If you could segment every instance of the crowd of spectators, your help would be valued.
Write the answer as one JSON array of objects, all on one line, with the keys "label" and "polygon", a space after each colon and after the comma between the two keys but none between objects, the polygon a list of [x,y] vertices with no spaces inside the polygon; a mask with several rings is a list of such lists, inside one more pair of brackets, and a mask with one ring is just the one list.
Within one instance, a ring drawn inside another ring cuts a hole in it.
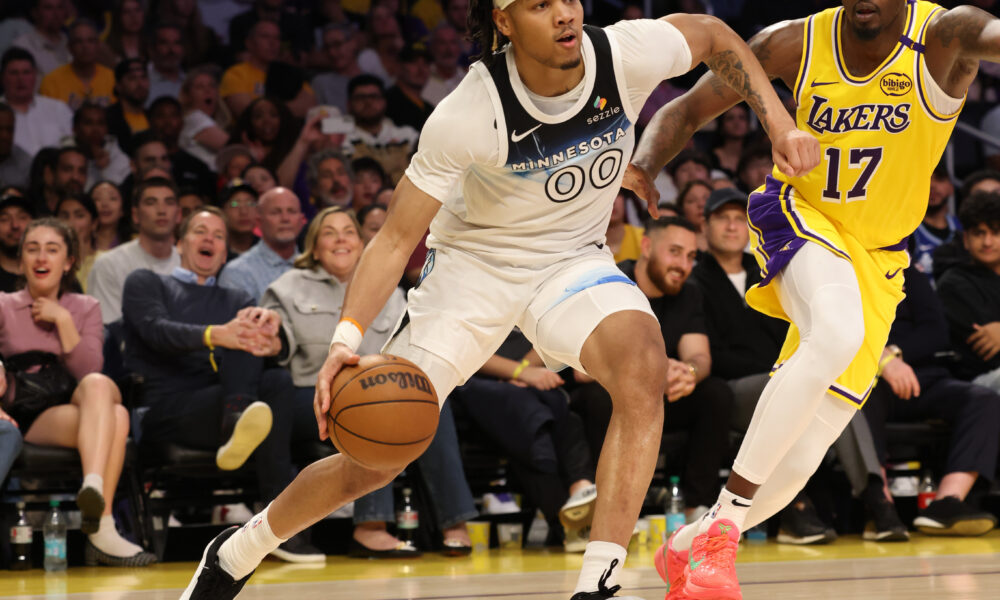
[{"label": "crowd of spectators", "polygon": [[[310,399],[345,293],[364,246],[378,231],[428,115],[463,79],[476,49],[467,37],[468,0],[30,0],[0,7],[0,340],[6,373],[0,372],[0,481],[23,443],[78,447],[85,477],[78,498],[92,560],[111,565],[147,564],[153,557],[119,535],[109,514],[128,436],[216,451],[219,469],[234,470],[254,455],[260,501],[272,500],[294,475],[290,445],[316,437]],[[927,216],[911,240],[907,288],[872,397],[834,448],[870,523],[864,536],[880,541],[909,539],[887,491],[887,422],[938,419],[951,424],[952,436],[935,501],[913,524],[928,533],[978,533],[996,522],[976,505],[977,493],[996,477],[1000,414],[1000,111],[1000,72],[985,68],[970,92],[966,120],[997,142],[974,144],[973,159],[943,161],[933,176]],[[760,279],[757,263],[747,251],[746,197],[772,169],[770,148],[751,111],[741,104],[721,115],[656,177],[664,218],[647,222],[644,204],[626,189],[618,192],[606,238],[621,268],[651,300],[670,356],[664,433],[684,433],[682,460],[664,467],[680,477],[690,519],[712,503],[731,452],[731,435],[745,432],[788,325],[748,309],[742,294]],[[572,521],[573,509],[595,499],[595,469],[612,407],[607,393],[583,372],[551,373],[516,330],[492,359],[453,396],[465,417],[509,458],[529,504],[540,508],[554,533],[549,540],[581,551],[587,532]],[[461,555],[471,547],[464,523],[477,514],[465,476],[453,412],[446,405],[437,438],[419,464],[446,553]],[[654,0],[652,12],[713,12],[748,38],[765,25],[839,4],[830,0],[779,3],[762,0]],[[416,556],[420,550],[392,535],[393,489],[390,485],[355,502],[352,553],[358,556]],[[118,330],[127,348],[122,368],[144,377],[144,393],[131,422],[114,381],[102,375],[101,339]],[[835,536],[802,492],[782,514],[779,540],[791,543],[830,542]],[[404,290],[417,284],[427,250],[421,242],[397,290],[365,336],[362,353],[377,353],[404,310]],[[13,383],[37,367],[63,374],[65,386],[43,406],[24,407]],[[642,17],[646,3],[594,2],[592,24]],[[654,111],[695,82],[696,73],[658,86],[639,118],[640,131]],[[275,556],[296,562],[322,560],[306,532],[281,545]],[[1000,0],[969,1],[1000,16]]]}]

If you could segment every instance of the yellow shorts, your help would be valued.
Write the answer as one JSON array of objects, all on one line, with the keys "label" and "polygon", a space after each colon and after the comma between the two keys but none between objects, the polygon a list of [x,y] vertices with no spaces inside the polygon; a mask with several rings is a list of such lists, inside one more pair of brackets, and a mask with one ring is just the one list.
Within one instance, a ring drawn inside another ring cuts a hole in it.
[{"label": "yellow shorts", "polygon": [[[770,283],[805,243],[813,242],[852,263],[859,285],[863,308],[865,332],[864,342],[850,365],[829,388],[831,393],[858,408],[863,406],[875,384],[880,357],[886,344],[897,306],[904,297],[902,272],[910,263],[905,241],[893,246],[877,249],[866,249],[854,237],[802,199],[792,187],[768,176],[766,185],[749,195],[748,220],[751,232],[751,245],[764,279],[745,293],[748,304],[763,313],[791,322],[780,303],[777,291]],[[774,369],[778,368],[794,354],[799,344],[799,330],[792,322]]]}]

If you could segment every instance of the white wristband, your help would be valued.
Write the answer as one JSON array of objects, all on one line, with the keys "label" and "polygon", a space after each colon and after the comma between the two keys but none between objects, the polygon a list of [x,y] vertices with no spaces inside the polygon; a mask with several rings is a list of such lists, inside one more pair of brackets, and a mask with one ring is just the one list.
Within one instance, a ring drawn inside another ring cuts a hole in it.
[{"label": "white wristband", "polygon": [[336,328],[331,342],[331,346],[336,343],[340,343],[345,345],[353,351],[351,352],[356,352],[363,340],[363,333],[354,323],[344,320],[339,323]]}]

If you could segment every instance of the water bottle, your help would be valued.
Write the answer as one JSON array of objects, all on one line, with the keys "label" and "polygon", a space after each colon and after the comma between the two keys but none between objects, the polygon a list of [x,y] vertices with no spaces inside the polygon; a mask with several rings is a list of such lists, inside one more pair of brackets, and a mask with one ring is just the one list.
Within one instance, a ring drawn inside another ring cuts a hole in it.
[{"label": "water bottle", "polygon": [[10,530],[10,541],[12,552],[11,570],[28,570],[32,568],[31,560],[32,528],[26,517],[24,502],[18,502],[16,506],[17,510],[17,520]]},{"label": "water bottle", "polygon": [[917,502],[919,510],[926,509],[935,498],[937,490],[933,480],[931,472],[928,470],[925,471],[919,487]]},{"label": "water bottle", "polygon": [[419,527],[419,516],[418,511],[414,508],[411,497],[412,491],[409,487],[402,490],[403,497],[401,506],[397,513],[397,537],[402,541],[410,544],[414,544],[416,531]]},{"label": "water bottle", "polygon": [[671,476],[669,480],[670,484],[669,494],[665,508],[666,516],[666,524],[668,535],[676,531],[685,525],[686,521],[685,514],[685,506],[683,494],[680,488],[678,476]]},{"label": "water bottle", "polygon": [[44,559],[44,570],[50,572],[65,571],[67,567],[67,549],[66,541],[67,523],[65,515],[59,509],[59,502],[51,499],[50,503],[51,509],[46,517],[43,527],[45,554]]}]

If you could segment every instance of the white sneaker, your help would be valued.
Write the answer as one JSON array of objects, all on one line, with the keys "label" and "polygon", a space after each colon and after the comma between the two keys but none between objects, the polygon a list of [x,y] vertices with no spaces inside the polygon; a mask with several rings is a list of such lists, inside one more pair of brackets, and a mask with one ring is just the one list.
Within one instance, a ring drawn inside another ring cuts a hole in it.
[{"label": "white sneaker", "polygon": [[594,511],[596,507],[597,491],[596,485],[591,484],[572,495],[560,509],[559,518],[564,528],[571,529],[580,528],[584,526],[588,526],[592,523]]},{"label": "white sneaker", "polygon": [[483,512],[487,514],[515,514],[521,511],[512,494],[508,493],[500,493],[498,494],[488,493],[483,495]]},{"label": "white sneaker", "polygon": [[243,503],[233,504],[221,505],[213,507],[212,520],[212,524],[243,524],[251,520],[254,515]]}]

